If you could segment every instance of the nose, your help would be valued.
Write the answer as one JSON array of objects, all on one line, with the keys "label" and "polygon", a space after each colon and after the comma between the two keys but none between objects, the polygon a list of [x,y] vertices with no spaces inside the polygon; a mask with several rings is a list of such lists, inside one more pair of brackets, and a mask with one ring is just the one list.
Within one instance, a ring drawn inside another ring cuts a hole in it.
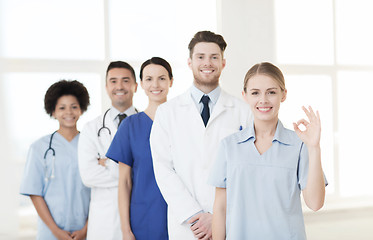
[{"label": "nose", "polygon": [[157,88],[159,85],[159,80],[158,79],[154,79],[153,83],[152,84],[153,87]]},{"label": "nose", "polygon": [[261,94],[260,99],[259,98],[260,103],[267,103],[268,101],[267,94]]},{"label": "nose", "polygon": [[210,66],[211,64],[211,59],[207,57],[205,59],[204,57],[203,64],[206,66]]},{"label": "nose", "polygon": [[71,107],[67,107],[66,109],[66,113],[69,114],[73,112],[73,108]]},{"label": "nose", "polygon": [[119,81],[117,82],[115,88],[116,86],[116,90],[120,90],[124,89],[124,82],[123,81]]}]

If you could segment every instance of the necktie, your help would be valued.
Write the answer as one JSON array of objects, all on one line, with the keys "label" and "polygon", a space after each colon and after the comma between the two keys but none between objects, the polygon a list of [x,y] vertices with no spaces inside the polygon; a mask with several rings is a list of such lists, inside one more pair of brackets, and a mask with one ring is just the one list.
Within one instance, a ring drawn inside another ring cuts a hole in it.
[{"label": "necktie", "polygon": [[206,95],[205,95],[201,98],[200,102],[204,103],[203,104],[203,109],[201,115],[205,126],[207,125],[210,115],[210,110],[208,104],[210,100],[210,98]]},{"label": "necktie", "polygon": [[123,120],[124,119],[128,116],[125,114],[118,114],[119,120],[119,121],[118,128]]}]

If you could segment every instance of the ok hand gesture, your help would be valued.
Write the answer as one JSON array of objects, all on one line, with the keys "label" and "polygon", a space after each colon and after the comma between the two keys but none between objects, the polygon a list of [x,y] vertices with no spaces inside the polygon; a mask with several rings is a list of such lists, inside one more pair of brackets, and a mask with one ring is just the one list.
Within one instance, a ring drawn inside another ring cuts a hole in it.
[{"label": "ok hand gesture", "polygon": [[[309,120],[309,123],[307,120],[303,119],[299,120],[297,123],[293,123],[294,129],[299,138],[309,147],[318,147],[320,143],[321,129],[321,125],[319,113],[317,110],[315,114],[311,106],[308,109],[303,106],[302,108],[303,110],[306,114]],[[306,129],[303,131],[299,129],[299,125],[304,125]]]}]

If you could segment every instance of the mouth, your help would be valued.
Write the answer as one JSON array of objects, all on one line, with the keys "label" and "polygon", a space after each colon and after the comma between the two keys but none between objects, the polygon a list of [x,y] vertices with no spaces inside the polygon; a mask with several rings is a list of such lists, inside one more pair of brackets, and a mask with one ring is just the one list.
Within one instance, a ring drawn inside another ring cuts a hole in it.
[{"label": "mouth", "polygon": [[126,92],[114,92],[114,95],[118,96],[122,96],[126,94]]},{"label": "mouth", "polygon": [[199,71],[202,72],[204,74],[210,74],[214,72],[214,70],[210,69],[207,69]]},{"label": "mouth", "polygon": [[63,119],[66,121],[75,121],[75,117],[64,117]]},{"label": "mouth", "polygon": [[260,112],[264,113],[268,112],[273,108],[271,107],[257,107],[257,110]]},{"label": "mouth", "polygon": [[163,91],[159,90],[153,90],[155,91],[150,91],[151,93],[156,94],[156,95],[161,93]]}]

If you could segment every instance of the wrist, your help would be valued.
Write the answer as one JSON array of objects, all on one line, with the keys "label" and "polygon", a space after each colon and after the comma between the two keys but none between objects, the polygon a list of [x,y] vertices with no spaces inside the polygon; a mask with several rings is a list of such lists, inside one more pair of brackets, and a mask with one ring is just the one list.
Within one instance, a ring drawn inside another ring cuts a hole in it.
[{"label": "wrist", "polygon": [[321,149],[320,144],[315,144],[317,145],[307,145],[308,150],[311,154],[312,151],[313,153],[317,153],[321,152]]}]

